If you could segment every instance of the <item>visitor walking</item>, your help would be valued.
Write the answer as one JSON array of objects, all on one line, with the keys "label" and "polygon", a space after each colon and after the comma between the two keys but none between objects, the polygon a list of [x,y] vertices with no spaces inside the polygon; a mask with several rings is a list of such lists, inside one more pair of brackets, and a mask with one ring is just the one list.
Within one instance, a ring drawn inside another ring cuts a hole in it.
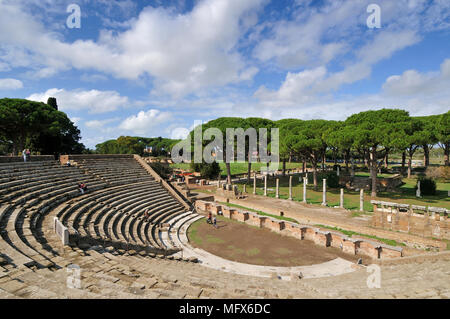
[{"label": "visitor walking", "polygon": [[24,161],[24,162],[28,162],[27,161],[26,149],[24,149],[22,153],[22,154]]},{"label": "visitor walking", "polygon": [[144,212],[144,221],[147,222],[149,218],[149,211],[147,208]]},{"label": "visitor walking", "polygon": [[32,159],[29,158],[31,157],[31,153],[29,149],[26,149],[26,157],[27,161]]},{"label": "visitor walking", "polygon": [[213,225],[216,229],[217,227],[217,221],[215,216],[213,219]]}]

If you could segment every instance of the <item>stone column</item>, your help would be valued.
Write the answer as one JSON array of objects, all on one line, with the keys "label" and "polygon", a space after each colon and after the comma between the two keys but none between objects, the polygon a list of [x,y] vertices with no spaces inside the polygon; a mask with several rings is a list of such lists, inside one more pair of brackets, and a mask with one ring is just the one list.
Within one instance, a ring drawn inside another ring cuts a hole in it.
[{"label": "stone column", "polygon": [[276,181],[276,198],[279,198],[279,178],[277,178]]},{"label": "stone column", "polygon": [[265,175],[264,178],[264,196],[267,196],[267,175]]},{"label": "stone column", "polygon": [[342,187],[340,190],[340,208],[344,208],[344,190]]},{"label": "stone column", "polygon": [[421,196],[420,181],[420,179],[417,184],[417,188],[418,187],[416,191],[416,197],[418,198],[422,197]]},{"label": "stone column", "polygon": [[340,174],[340,166],[337,166],[337,175],[339,178]]},{"label": "stone column", "polygon": [[256,172],[253,178],[253,195],[256,195]]},{"label": "stone column", "polygon": [[289,179],[289,200],[293,200],[292,195],[292,176],[290,176]]},{"label": "stone column", "polygon": [[307,181],[307,177],[304,177],[303,190],[303,203],[307,203],[306,198],[306,189]]},{"label": "stone column", "polygon": [[364,189],[362,189],[364,188],[360,189],[360,211],[364,211]]},{"label": "stone column", "polygon": [[248,184],[244,184],[243,187],[243,193],[244,193],[248,192],[246,190],[246,185]]},{"label": "stone column", "polygon": [[323,200],[321,205],[323,206],[327,206],[326,190],[326,179],[323,179]]}]

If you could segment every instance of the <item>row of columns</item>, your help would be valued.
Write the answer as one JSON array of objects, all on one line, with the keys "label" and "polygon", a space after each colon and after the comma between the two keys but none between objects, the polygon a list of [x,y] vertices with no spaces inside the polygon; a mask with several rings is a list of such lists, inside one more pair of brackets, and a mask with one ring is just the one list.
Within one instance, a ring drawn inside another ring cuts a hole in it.
[{"label": "row of columns", "polygon": [[[323,196],[321,206],[327,206],[327,200],[326,189],[327,191],[326,179],[323,179]],[[307,177],[303,177],[303,203],[307,203],[306,197],[307,193]],[[364,211],[364,191],[362,188],[360,191],[360,211]],[[344,190],[342,187],[340,190],[340,203],[339,207],[344,209]],[[292,191],[292,176],[289,176],[289,200],[293,200]],[[264,175],[264,196],[267,196],[267,175]],[[279,198],[279,180],[277,177],[276,182],[276,198]],[[254,175],[253,180],[253,194],[256,195],[256,175]],[[246,184],[244,184],[244,193],[246,193]]]}]

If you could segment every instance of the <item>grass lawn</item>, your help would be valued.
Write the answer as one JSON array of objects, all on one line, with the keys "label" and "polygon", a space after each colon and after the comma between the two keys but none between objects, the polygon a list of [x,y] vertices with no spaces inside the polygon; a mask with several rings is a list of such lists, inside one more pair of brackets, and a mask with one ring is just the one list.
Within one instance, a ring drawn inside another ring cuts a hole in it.
[{"label": "grass lawn", "polygon": [[[450,183],[441,182],[437,182],[437,194],[433,196],[424,196],[421,198],[416,198],[414,188],[416,184],[416,177],[410,179],[403,178],[404,185],[398,188],[398,192],[379,192],[375,200],[390,201],[399,203],[441,207],[450,209],[450,200],[448,196],[448,191],[450,191]],[[349,190],[345,190],[344,201],[344,208],[355,211],[353,215],[355,217],[360,215],[359,211],[359,192]],[[312,185],[308,185],[307,196],[307,202],[310,204],[316,204],[320,205],[322,202],[322,178],[319,172],[318,179],[318,187],[315,191]],[[293,176],[293,199],[299,201],[303,201],[303,183],[299,181],[300,174]],[[339,206],[340,189],[327,189],[327,196],[328,206]],[[231,164],[231,175],[247,173],[247,162],[236,162]],[[289,191],[288,184],[288,177],[280,178],[280,198],[287,199]],[[373,207],[370,203],[370,192],[365,192],[364,212],[373,212]],[[268,179],[268,197],[275,197],[275,179]],[[258,179],[256,193],[263,196],[263,181]],[[286,169],[302,168],[302,163],[286,163]],[[171,164],[172,167],[190,170],[190,164],[182,163],[184,164]],[[265,163],[252,163],[252,170],[258,170],[266,165]],[[355,176],[366,177],[370,176],[370,172],[364,172],[358,171]],[[225,177],[226,173],[225,165],[223,162],[219,164],[222,170],[222,177]],[[253,181],[247,187],[247,192],[252,193]],[[394,174],[378,174],[377,177],[390,177]],[[237,185],[242,192],[243,184]],[[327,163],[327,165],[332,165],[332,163]],[[280,162],[280,170],[282,165]],[[313,173],[310,173],[311,178]]]},{"label": "grass lawn", "polygon": [[[404,177],[405,184],[400,187],[397,192],[379,192],[375,200],[390,201],[399,203],[441,207],[450,209],[450,200],[448,196],[448,190],[450,190],[450,183],[437,183],[437,194],[433,196],[423,196],[423,198],[416,198],[414,189],[416,182],[415,178],[408,179]],[[344,190],[344,208],[351,210],[359,210],[359,192],[348,190]],[[307,203],[314,204],[320,205],[322,202],[322,193],[321,178],[318,178],[319,184],[316,191],[310,183],[307,187]],[[293,175],[293,199],[299,201],[303,201],[303,183],[299,181],[300,174]],[[329,188],[327,191],[327,198],[328,206],[339,206],[340,192],[338,188],[333,189]],[[284,199],[288,199],[289,193],[289,177],[280,177],[280,198]],[[365,192],[364,209],[365,212],[373,212],[373,206],[370,202],[370,192]],[[275,179],[270,178],[268,181],[268,197],[275,197],[275,191],[276,183]],[[264,195],[264,182],[257,179],[257,187],[256,191],[257,195]],[[247,186],[247,192],[253,193],[253,183]],[[243,192],[243,184],[238,184],[239,189]],[[358,216],[359,212],[353,215]]]},{"label": "grass lawn", "polygon": [[298,223],[298,221],[292,218],[281,216],[270,214],[266,213],[262,211],[256,210],[250,208],[235,204],[223,202],[218,202],[221,204],[226,206],[231,207],[237,208],[243,210],[257,213],[258,215],[272,217],[277,219],[291,222]]},{"label": "grass lawn", "polygon": [[406,246],[405,244],[400,242],[400,243],[394,240],[382,238],[372,235],[362,234],[357,232],[345,230],[342,229],[337,227],[333,227],[317,224],[319,225],[314,225],[317,227],[324,228],[332,230],[335,230],[344,234],[348,236],[349,237],[353,237],[351,236],[355,235],[372,239],[380,241],[388,245],[393,246]]},{"label": "grass lawn", "polygon": [[[242,174],[247,173],[248,169],[248,162],[235,162],[231,164],[231,175]],[[262,167],[265,168],[267,163],[256,162],[258,163],[252,163],[251,171],[259,171]],[[171,164],[170,166],[173,168],[177,168],[186,170],[190,170],[190,164],[186,163],[181,163],[179,164]],[[286,163],[286,169],[302,168],[302,163]],[[219,165],[221,169],[221,173],[222,177],[226,177],[226,170],[225,163],[221,162],[220,161]],[[282,164],[281,162],[278,169],[282,169]]]}]

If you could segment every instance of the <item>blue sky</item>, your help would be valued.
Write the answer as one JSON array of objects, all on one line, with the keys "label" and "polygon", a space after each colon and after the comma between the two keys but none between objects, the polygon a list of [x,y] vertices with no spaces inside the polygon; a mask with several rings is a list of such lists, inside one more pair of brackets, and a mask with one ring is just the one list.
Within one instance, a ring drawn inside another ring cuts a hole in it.
[{"label": "blue sky", "polygon": [[[81,130],[83,143],[90,148],[103,141],[125,135],[183,137],[197,120],[207,121],[222,116],[256,116],[277,119],[292,117],[306,119],[319,118],[341,120],[356,112],[387,107],[407,109],[412,116],[444,113],[450,109],[450,1],[397,0],[393,1],[359,0],[344,1],[272,0],[150,0],[146,1],[114,0],[0,0],[0,97],[16,97],[45,102],[49,96],[56,97],[61,110],[65,111]],[[70,14],[66,9],[71,4],[77,4],[81,10],[81,28],[68,28],[66,21]],[[373,3],[380,7],[381,28],[368,28],[366,21],[371,14],[366,8]]]}]

